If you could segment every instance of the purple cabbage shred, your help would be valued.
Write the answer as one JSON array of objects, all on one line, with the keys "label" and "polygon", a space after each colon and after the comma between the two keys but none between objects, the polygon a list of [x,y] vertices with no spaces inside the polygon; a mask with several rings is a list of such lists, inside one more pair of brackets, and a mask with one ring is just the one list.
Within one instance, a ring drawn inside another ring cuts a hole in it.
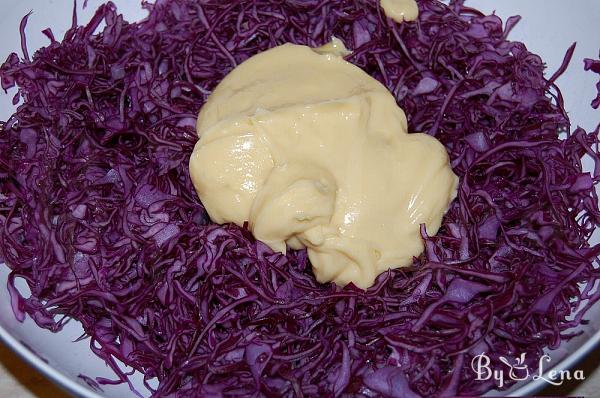
[{"label": "purple cabbage shred", "polygon": [[[586,58],[584,61],[584,69],[587,71],[591,71],[595,73],[600,75],[600,59],[597,60]],[[591,104],[594,109],[598,109],[600,106],[600,78],[596,85],[597,91],[598,92],[596,97]],[[600,58],[600,52],[598,57]]]}]

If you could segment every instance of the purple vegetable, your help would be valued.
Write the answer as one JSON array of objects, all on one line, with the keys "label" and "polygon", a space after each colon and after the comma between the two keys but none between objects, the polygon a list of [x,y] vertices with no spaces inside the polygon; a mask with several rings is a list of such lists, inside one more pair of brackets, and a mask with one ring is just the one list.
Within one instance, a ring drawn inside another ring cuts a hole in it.
[{"label": "purple vegetable", "polygon": [[377,370],[372,373],[365,376],[364,381],[365,385],[374,391],[390,398],[417,398],[420,396],[411,391],[403,371],[399,368],[390,367],[386,367]]},{"label": "purple vegetable", "polygon": [[[600,74],[600,60],[596,60],[587,58],[584,61],[584,69],[587,71],[591,71],[595,73]],[[598,93],[596,98],[591,102],[592,107],[596,109],[600,107],[600,79],[596,85]],[[600,53],[599,56],[600,58]]]},{"label": "purple vegetable", "polygon": [[[28,58],[11,54],[0,69],[2,88],[18,87],[19,110],[0,126],[0,255],[12,271],[8,282],[14,310],[20,320],[27,314],[42,327],[58,332],[69,317],[82,322],[92,350],[115,370],[116,380],[96,379],[101,384],[129,381],[115,362],[121,361],[160,381],[154,396],[229,396],[259,394],[270,397],[363,395],[396,397],[478,395],[494,387],[493,382],[475,381],[470,366],[472,357],[485,350],[498,367],[500,358],[526,353],[526,364],[534,368],[544,348],[556,348],[583,319],[584,311],[567,318],[581,302],[586,310],[600,299],[598,261],[599,247],[587,243],[600,222],[596,188],[600,175],[597,133],[576,129],[563,140],[558,133],[571,127],[554,81],[566,67],[575,47],[570,48],[562,68],[545,80],[542,60],[522,44],[505,38],[519,18],[511,18],[504,29],[498,16],[486,16],[454,0],[449,7],[435,0],[420,0],[420,22],[397,25],[383,17],[375,0],[263,0],[231,1],[159,0],[156,5],[145,4],[150,16],[137,24],[124,21],[110,2],[100,8],[87,26],[74,26],[60,43],[47,31],[51,43]],[[435,237],[422,228],[426,250],[410,268],[388,271],[367,291],[315,282],[305,251],[277,254],[235,225],[212,225],[190,182],[187,165],[196,138],[194,119],[210,92],[233,67],[254,54],[287,41],[315,46],[328,42],[333,34],[355,51],[348,59],[388,86],[406,112],[411,131],[427,132],[444,142],[460,182],[459,192]],[[32,297],[20,297],[13,284],[18,276],[28,283]],[[582,172],[581,159],[587,153],[597,165],[592,174]]]},{"label": "purple vegetable", "polygon": [[272,356],[273,352],[272,348],[270,345],[262,343],[252,343],[245,347],[245,355],[247,364],[250,366],[251,372],[255,380],[257,389],[260,388],[260,381],[262,373],[267,365]]}]

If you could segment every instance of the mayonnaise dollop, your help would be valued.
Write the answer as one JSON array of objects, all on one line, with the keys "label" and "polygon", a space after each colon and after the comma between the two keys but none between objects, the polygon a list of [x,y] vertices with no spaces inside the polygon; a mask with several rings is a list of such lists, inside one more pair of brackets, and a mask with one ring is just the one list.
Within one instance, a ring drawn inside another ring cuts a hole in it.
[{"label": "mayonnaise dollop", "polygon": [[247,60],[227,75],[210,96],[200,113],[197,125],[199,139],[190,160],[190,174],[199,196],[212,220],[218,223],[232,222],[241,226],[247,221],[254,236],[275,250],[285,253],[287,247],[298,249],[306,247],[317,281],[344,285],[352,282],[363,289],[371,286],[378,274],[388,269],[410,265],[413,258],[422,252],[423,244],[419,232],[420,224],[425,223],[428,233],[435,234],[450,203],[456,194],[457,178],[450,168],[448,156],[442,144],[426,134],[408,134],[405,114],[382,84],[341,57],[345,52],[339,41],[319,49],[287,44],[261,53]]},{"label": "mayonnaise dollop", "polygon": [[381,0],[380,5],[384,12],[386,16],[390,18],[399,23],[406,21],[413,21],[417,19],[419,14],[418,6],[416,0]]}]

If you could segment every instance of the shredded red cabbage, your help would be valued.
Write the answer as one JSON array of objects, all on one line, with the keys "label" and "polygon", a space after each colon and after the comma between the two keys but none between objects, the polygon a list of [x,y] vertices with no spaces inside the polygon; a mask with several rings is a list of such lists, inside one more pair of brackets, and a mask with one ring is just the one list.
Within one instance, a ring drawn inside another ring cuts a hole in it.
[{"label": "shredded red cabbage", "polygon": [[[477,395],[495,387],[493,381],[475,381],[470,359],[485,350],[500,370],[499,357],[524,354],[532,369],[545,348],[554,348],[574,334],[569,329],[585,322],[582,311],[569,318],[575,307],[586,309],[600,299],[598,260],[600,248],[587,242],[600,221],[596,185],[600,178],[598,131],[587,133],[578,127],[572,132],[555,79],[567,67],[573,47],[558,72],[546,80],[543,61],[522,43],[509,41],[506,36],[519,17],[508,18],[505,27],[497,16],[487,16],[454,0],[449,7],[435,0],[421,0],[419,21],[397,25],[385,19],[375,0],[258,0],[232,1],[158,0],[155,5],[143,3],[150,16],[137,23],[126,23],[111,3],[104,4],[86,26],[74,26],[59,43],[48,29],[49,45],[28,57],[23,34],[24,59],[12,53],[0,69],[2,88],[18,87],[18,111],[0,126],[0,254],[12,271],[8,283],[16,317],[31,316],[40,326],[57,332],[71,318],[82,322],[92,350],[114,368],[119,380],[96,380],[102,384],[128,380],[115,363],[118,359],[160,382],[154,396],[235,396],[259,393],[264,396],[378,396],[397,397]],[[388,271],[368,290],[316,283],[304,251],[276,254],[241,227],[211,224],[190,182],[187,165],[195,140],[195,116],[213,88],[233,67],[254,54],[285,42],[319,46],[335,35],[354,51],[348,59],[385,84],[408,115],[410,130],[427,132],[444,142],[460,182],[459,192],[435,237],[422,230],[427,249],[410,268]],[[15,278],[26,279],[32,295],[24,299],[14,287]],[[582,156],[595,160],[594,173],[582,172]]]},{"label": "shredded red cabbage", "polygon": [[[591,71],[597,74],[600,74],[600,59],[596,60],[587,58],[584,61],[584,69],[587,71]],[[591,104],[594,109],[600,108],[600,79],[596,85],[596,87],[598,92],[596,97]],[[600,52],[599,55],[600,58]]]}]

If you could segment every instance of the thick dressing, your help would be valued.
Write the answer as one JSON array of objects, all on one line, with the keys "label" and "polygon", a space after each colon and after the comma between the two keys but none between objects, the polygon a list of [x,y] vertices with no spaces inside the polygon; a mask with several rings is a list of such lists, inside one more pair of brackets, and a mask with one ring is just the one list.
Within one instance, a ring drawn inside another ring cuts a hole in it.
[{"label": "thick dressing", "polygon": [[258,54],[235,68],[217,87],[201,110],[197,125],[199,137],[190,161],[190,174],[200,198],[212,220],[218,223],[232,222],[241,226],[247,221],[254,236],[275,250],[285,253],[287,247],[298,249],[306,247],[317,281],[344,285],[352,282],[363,289],[371,286],[378,274],[388,269],[409,265],[424,249],[419,232],[420,224],[425,223],[429,234],[436,233],[450,202],[456,195],[457,178],[450,168],[448,156],[443,146],[435,139],[425,134],[408,134],[405,114],[397,105],[394,98],[383,85],[341,57],[345,53],[342,42],[336,41],[332,45],[318,49],[288,44]]},{"label": "thick dressing", "polygon": [[390,18],[399,23],[406,21],[413,21],[417,19],[419,11],[418,6],[415,0],[381,0],[380,4],[386,16]]}]

